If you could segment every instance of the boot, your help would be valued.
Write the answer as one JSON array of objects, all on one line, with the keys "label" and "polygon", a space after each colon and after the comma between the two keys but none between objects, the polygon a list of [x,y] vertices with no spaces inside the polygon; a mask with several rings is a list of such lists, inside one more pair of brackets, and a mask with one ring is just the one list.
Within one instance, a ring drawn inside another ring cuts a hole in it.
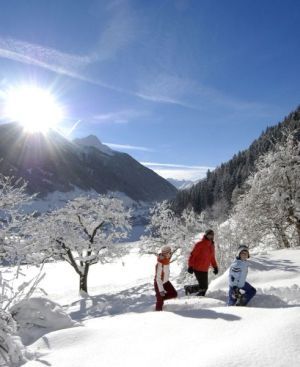
[{"label": "boot", "polygon": [[190,286],[184,286],[185,295],[187,296],[188,295],[191,293],[190,290]]},{"label": "boot", "polygon": [[197,292],[196,296],[205,296],[207,290],[205,289],[200,289],[198,293]]},{"label": "boot", "polygon": [[189,295],[194,293],[199,292],[199,285],[187,285],[185,286],[184,287],[185,295]]},{"label": "boot", "polygon": [[246,299],[244,295],[242,294],[237,300],[236,304],[234,305],[239,306],[246,306]]}]

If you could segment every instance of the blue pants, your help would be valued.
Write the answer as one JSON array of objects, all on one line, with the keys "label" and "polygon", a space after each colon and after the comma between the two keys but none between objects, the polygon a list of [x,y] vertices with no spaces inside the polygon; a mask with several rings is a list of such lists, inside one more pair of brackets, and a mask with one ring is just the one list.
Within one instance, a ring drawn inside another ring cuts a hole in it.
[{"label": "blue pants", "polygon": [[[245,282],[245,285],[241,288],[239,288],[245,291],[245,292],[243,295],[243,305],[247,305],[250,300],[254,297],[256,293],[256,289],[253,287],[247,282]],[[236,304],[237,300],[234,296],[234,294],[233,287],[229,287],[228,302],[228,306],[232,306]]]}]

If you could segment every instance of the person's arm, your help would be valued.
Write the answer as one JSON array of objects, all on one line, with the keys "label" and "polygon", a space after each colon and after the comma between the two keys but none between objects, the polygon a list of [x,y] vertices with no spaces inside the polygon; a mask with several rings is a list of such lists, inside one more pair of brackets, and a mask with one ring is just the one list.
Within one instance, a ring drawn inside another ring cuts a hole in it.
[{"label": "person's arm", "polygon": [[215,247],[216,246],[212,245],[212,251],[211,264],[214,269],[218,269],[218,265],[215,257]]},{"label": "person's arm", "polygon": [[234,262],[230,268],[230,272],[229,274],[231,282],[231,286],[234,287],[239,287],[240,280],[242,272],[241,265],[236,262]]},{"label": "person's arm", "polygon": [[188,262],[188,266],[189,268],[193,268],[194,266],[194,261],[195,255],[197,252],[198,248],[197,244],[198,244],[197,242],[194,246],[194,247],[190,254]]},{"label": "person's arm", "polygon": [[241,271],[238,283],[238,287],[240,288],[244,287],[246,281],[248,270],[248,265],[246,261],[242,261],[241,264]]},{"label": "person's arm", "polygon": [[163,266],[159,261],[157,264],[156,271],[156,275],[155,277],[156,281],[159,291],[160,292],[164,292],[163,281],[162,283],[161,275],[163,271]]},{"label": "person's arm", "polygon": [[163,268],[163,274],[164,274],[162,282],[163,282],[163,284],[167,282],[168,280],[169,282],[170,266],[168,265],[164,265]]}]

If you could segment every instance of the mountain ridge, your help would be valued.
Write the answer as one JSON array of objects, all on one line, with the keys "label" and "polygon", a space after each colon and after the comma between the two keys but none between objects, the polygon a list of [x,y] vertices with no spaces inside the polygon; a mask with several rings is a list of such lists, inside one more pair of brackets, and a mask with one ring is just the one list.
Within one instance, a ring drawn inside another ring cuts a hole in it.
[{"label": "mountain ridge", "polygon": [[298,130],[297,137],[300,141],[300,105],[296,110],[292,112],[281,122],[275,125],[269,127],[256,139],[250,144],[249,148],[239,152],[233,156],[230,160],[221,164],[212,171],[208,171],[206,177],[190,188],[186,190],[180,190],[172,203],[175,210],[179,212],[191,205],[197,213],[205,210],[214,210],[213,216],[222,217],[226,217],[235,201],[237,196],[243,193],[243,184],[249,176],[255,169],[255,163],[259,156],[263,155],[271,149],[276,141],[282,141],[284,138],[284,130]]},{"label": "mountain ridge", "polygon": [[41,197],[50,192],[56,191],[67,192],[71,191],[76,187],[87,191],[93,189],[100,194],[104,194],[113,191],[123,192],[133,200],[151,202],[174,198],[177,191],[171,184],[148,168],[142,165],[126,153],[116,152],[111,156],[92,146],[81,147],[69,141],[54,131],[50,131],[45,137],[42,133],[30,134],[25,134],[21,126],[15,123],[0,124],[0,173],[18,178],[22,177],[28,184],[28,192],[33,193],[38,193]]}]

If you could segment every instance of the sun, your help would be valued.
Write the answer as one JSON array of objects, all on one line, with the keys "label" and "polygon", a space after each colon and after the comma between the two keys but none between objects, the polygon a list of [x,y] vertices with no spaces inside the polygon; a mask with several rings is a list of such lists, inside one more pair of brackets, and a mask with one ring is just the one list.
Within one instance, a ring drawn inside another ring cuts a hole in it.
[{"label": "sun", "polygon": [[23,125],[25,130],[29,132],[40,132],[45,133],[50,129],[56,128],[63,118],[63,111],[61,106],[57,102],[54,96],[49,91],[36,86],[26,85],[9,89],[5,94],[4,114],[7,119],[18,122]]}]

